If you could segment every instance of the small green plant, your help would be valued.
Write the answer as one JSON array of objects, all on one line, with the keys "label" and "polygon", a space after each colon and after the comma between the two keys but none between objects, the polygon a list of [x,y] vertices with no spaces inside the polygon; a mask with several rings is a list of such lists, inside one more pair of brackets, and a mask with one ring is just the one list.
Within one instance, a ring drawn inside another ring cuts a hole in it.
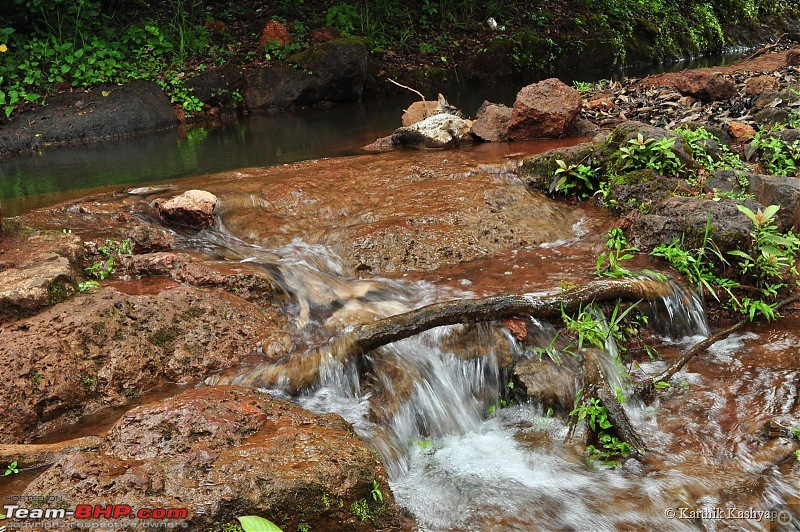
[{"label": "small green plant", "polygon": [[29,377],[30,382],[33,388],[38,387],[41,381],[43,376],[41,373],[37,372],[32,372]]},{"label": "small green plant", "polygon": [[432,446],[432,444],[431,440],[425,439],[423,440],[419,440],[415,443],[419,446],[419,448],[424,451]]},{"label": "small green plant", "polygon": [[244,532],[282,532],[282,530],[276,525],[270,521],[264,518],[256,516],[244,516],[242,517],[237,517],[238,522],[239,521]]},{"label": "small green plant", "polygon": [[581,81],[573,81],[573,88],[581,92],[589,92],[593,90],[593,84],[589,82]]},{"label": "small green plant", "polygon": [[760,161],[769,175],[774,175],[797,176],[800,163],[800,140],[796,140],[790,143],[772,135],[775,127],[767,130],[761,129],[755,136],[751,142],[750,149],[752,151],[758,150],[761,154]]},{"label": "small green plant", "polygon": [[612,427],[612,423],[608,419],[608,413],[606,408],[597,398],[593,398],[588,404],[581,404],[570,413],[571,416],[576,416],[576,421],[579,422],[586,420],[590,428],[594,432],[601,431]]},{"label": "small green plant", "polygon": [[670,383],[666,381],[656,381],[653,386],[657,390],[661,390],[670,388]]},{"label": "small green plant", "polygon": [[611,338],[617,343],[620,351],[624,350],[624,345],[632,330],[624,325],[625,320],[637,305],[632,305],[620,312],[620,305],[618,301],[612,311],[610,318],[606,320],[597,306],[593,304],[579,309],[576,316],[572,317],[562,310],[562,317],[566,330],[573,338],[572,344],[563,350],[571,353],[574,346],[579,350],[586,346],[594,347],[603,349]]},{"label": "small green plant", "polygon": [[383,495],[379,484],[377,480],[373,480],[373,484],[372,488],[371,493],[373,500],[379,503],[383,503]]},{"label": "small green plant", "polygon": [[630,276],[630,271],[620,265],[621,261],[632,259],[634,256],[633,252],[638,251],[638,248],[628,246],[627,240],[621,228],[614,228],[606,234],[606,247],[607,251],[601,252],[596,261],[596,274],[599,276],[615,278]]},{"label": "small green plant", "polygon": [[18,467],[18,463],[16,460],[7,465],[7,466],[5,470],[4,476],[8,476],[14,474],[18,474],[20,471]]},{"label": "small green plant", "polygon": [[619,149],[617,166],[619,171],[631,171],[645,169],[652,169],[666,176],[680,176],[683,170],[683,166],[678,157],[673,150],[676,138],[672,137],[667,137],[657,140],[651,138],[645,139],[641,133],[635,138],[630,140]]},{"label": "small green plant", "polygon": [[360,499],[360,500],[353,502],[351,506],[351,511],[353,515],[360,519],[362,523],[368,520],[372,520],[373,516],[370,510],[369,505],[366,499]]},{"label": "small green plant", "polygon": [[556,160],[558,167],[554,173],[554,179],[549,188],[549,193],[560,192],[566,194],[573,193],[580,198],[584,199],[592,195],[595,189],[595,184],[597,181],[597,169],[584,164],[575,164],[567,165],[565,161],[561,160]]},{"label": "small green plant", "polygon": [[89,291],[99,286],[99,282],[92,280],[81,282],[78,285],[79,291],[82,293]]},{"label": "small green plant", "polygon": [[297,527],[298,532],[310,532],[311,527],[308,523],[304,522],[300,522]]},{"label": "small green plant", "polygon": [[95,381],[96,380],[92,377],[87,375],[88,376],[84,376],[81,378],[81,382],[84,387],[89,388],[94,385]]},{"label": "small green plant", "polygon": [[102,258],[100,261],[94,263],[85,269],[89,274],[99,280],[105,280],[114,270],[115,258],[125,255],[132,255],[132,243],[128,240],[124,240],[120,242],[114,240],[108,239],[103,246],[98,247],[98,252]]}]

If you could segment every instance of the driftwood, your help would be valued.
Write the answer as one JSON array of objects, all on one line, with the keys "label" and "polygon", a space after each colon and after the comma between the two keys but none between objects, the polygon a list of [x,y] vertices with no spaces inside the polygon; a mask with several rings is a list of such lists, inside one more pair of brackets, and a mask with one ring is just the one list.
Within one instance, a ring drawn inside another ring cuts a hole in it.
[{"label": "driftwood", "polygon": [[769,45],[763,47],[758,50],[744,59],[744,61],[748,61],[756,58],[760,56],[777,47],[781,41],[786,35],[786,33],[782,33],[775,42]]},{"label": "driftwood", "polygon": [[0,444],[0,464],[9,464],[16,461],[18,468],[23,469],[35,468],[53,463],[63,455],[73,452],[94,450],[98,449],[105,438],[98,436],[88,436],[80,438],[47,444]]},{"label": "driftwood", "polygon": [[658,280],[647,278],[632,279],[610,279],[595,281],[581,287],[564,292],[541,295],[534,294],[493,296],[484,298],[455,300],[429,305],[412,311],[358,326],[316,349],[300,354],[289,355],[274,363],[264,364],[240,377],[232,379],[221,379],[216,382],[258,387],[281,386],[291,394],[314,385],[318,380],[321,367],[331,363],[345,363],[386,344],[404,339],[439,326],[492,321],[515,316],[531,316],[542,319],[559,318],[562,311],[571,312],[594,302],[620,300],[626,301],[651,300],[672,294],[672,287]]},{"label": "driftwood", "polygon": [[[717,342],[742,329],[751,322],[747,319],[743,319],[727,328],[714,334],[693,346],[663,372],[661,374],[647,378],[638,383],[636,387],[636,393],[641,396],[645,396],[649,394],[653,391],[655,383],[660,381],[667,382],[689,362],[696,356],[706,350]],[[790,297],[779,302],[775,307],[776,313],[787,306],[799,300],[800,300],[800,293]]]}]

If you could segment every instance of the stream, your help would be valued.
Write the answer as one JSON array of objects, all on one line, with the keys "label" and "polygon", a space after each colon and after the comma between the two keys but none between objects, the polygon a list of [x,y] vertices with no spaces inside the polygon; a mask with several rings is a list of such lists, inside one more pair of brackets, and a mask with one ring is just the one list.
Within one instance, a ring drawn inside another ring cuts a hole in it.
[{"label": "stream", "polygon": [[[791,320],[751,327],[720,341],[676,375],[671,385],[645,404],[632,395],[631,380],[660,372],[682,352],[711,333],[699,299],[672,282],[673,295],[646,310],[662,360],[635,353],[633,361],[621,366],[613,341],[606,346],[606,370],[625,398],[624,409],[649,447],[646,455],[612,468],[587,460],[582,446],[564,441],[569,429],[564,416],[554,415],[534,401],[505,401],[511,379],[501,360],[530,360],[534,352],[521,349],[498,323],[440,327],[370,352],[357,362],[324,364],[316,386],[292,396],[279,385],[264,390],[315,412],[341,414],[384,462],[397,503],[411,515],[404,529],[424,531],[535,530],[800,530],[800,489],[793,443],[784,438],[766,439],[759,432],[767,420],[800,426],[798,393],[800,329]],[[163,182],[211,191],[220,198],[214,227],[193,234],[177,234],[177,247],[205,260],[247,263],[263,268],[283,293],[283,309],[293,322],[297,347],[317,346],[353,326],[436,302],[505,293],[542,294],[594,279],[594,263],[614,219],[593,205],[565,205],[526,191],[507,164],[527,155],[576,143],[581,139],[474,146],[450,152],[401,152],[355,157],[356,149],[395,127],[403,101],[375,108],[365,104],[250,118],[244,123],[189,130],[177,138],[173,132],[88,147],[69,147],[0,163],[0,197],[8,216],[72,199],[129,201],[123,191],[133,184]],[[446,209],[475,197],[497,209],[507,206],[498,189],[525,196],[539,216],[525,219],[516,211],[486,234],[469,235],[474,249],[459,248],[479,211]],[[49,441],[105,432],[122,411],[106,411],[40,440]],[[412,241],[418,254],[407,257],[376,256],[374,248],[411,237],[396,228],[424,227],[430,241]],[[551,324],[535,321],[534,339],[543,349],[552,344],[556,331]],[[21,475],[0,486],[1,495],[18,494],[31,478]],[[667,272],[662,262],[639,256],[633,266]],[[141,280],[113,280],[116,289],[137,294]],[[70,228],[88,239],[104,230],[87,224]],[[59,227],[59,219],[48,214],[30,213],[43,226]],[[253,369],[240,367],[223,377],[246,382]],[[144,397],[135,404],[156,400],[175,391],[167,388]],[[474,95],[458,102],[469,110],[481,102]],[[136,163],[119,170],[119,158],[130,158]]]}]

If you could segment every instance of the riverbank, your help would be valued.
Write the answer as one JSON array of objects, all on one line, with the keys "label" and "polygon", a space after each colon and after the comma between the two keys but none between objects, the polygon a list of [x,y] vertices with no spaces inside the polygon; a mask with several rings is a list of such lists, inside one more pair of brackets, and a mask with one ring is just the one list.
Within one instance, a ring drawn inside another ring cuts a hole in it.
[{"label": "riverbank", "polygon": [[[751,46],[781,37],[785,41],[800,39],[798,7],[782,2],[730,2],[718,5],[683,0],[679,2],[642,1],[631,7],[612,0],[594,0],[568,5],[548,0],[532,10],[514,1],[481,6],[468,2],[389,3],[373,7],[366,3],[334,3],[315,0],[303,3],[299,8],[244,3],[233,8],[212,2],[199,8],[180,2],[147,10],[135,5],[104,7],[98,2],[85,2],[89,13],[71,11],[56,1],[51,14],[18,10],[7,13],[7,28],[0,31],[0,103],[6,111],[0,131],[14,129],[0,140],[0,157],[59,143],[108,138],[150,131],[191,120],[214,120],[243,113],[282,110],[295,106],[329,105],[397,89],[384,81],[392,77],[416,87],[437,89],[443,82],[506,83],[510,80],[530,81],[555,75],[600,77],[611,68],[655,63],[719,53],[734,46]],[[96,117],[89,126],[46,128],[22,143],[17,136],[22,127],[62,113]],[[174,109],[174,119],[157,110],[164,106],[124,86],[135,80],[153,82],[147,91],[163,91]],[[137,120],[130,115],[144,109],[159,114],[153,121]],[[116,106],[101,103],[107,96],[121,100]],[[60,37],[50,34],[57,19]],[[48,111],[30,111],[44,102]]]}]

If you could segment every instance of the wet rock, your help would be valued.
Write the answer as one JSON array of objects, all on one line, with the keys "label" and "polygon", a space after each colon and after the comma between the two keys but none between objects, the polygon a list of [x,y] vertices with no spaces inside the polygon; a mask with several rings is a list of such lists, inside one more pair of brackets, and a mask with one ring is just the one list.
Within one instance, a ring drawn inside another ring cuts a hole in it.
[{"label": "wet rock", "polygon": [[437,102],[433,101],[416,101],[411,104],[404,112],[402,116],[402,126],[407,127],[423,120],[433,115],[437,108]]},{"label": "wet rock", "polygon": [[48,98],[48,104],[16,116],[12,121],[0,128],[0,158],[14,154],[63,143],[81,142],[113,138],[174,127],[177,123],[170,101],[155,82],[139,81],[123,85],[101,86],[90,90],[59,94]]},{"label": "wet rock", "polygon": [[160,217],[168,222],[180,226],[199,230],[213,225],[214,221],[213,212],[218,199],[215,195],[203,190],[190,190],[157,205]]},{"label": "wet rock", "polygon": [[69,296],[73,291],[71,284],[75,275],[69,260],[55,254],[44,254],[36,258],[36,263],[28,263],[17,268],[12,268],[0,271],[0,321],[5,317],[12,317],[19,313],[28,313],[42,308]]},{"label": "wet rock", "polygon": [[588,142],[565,148],[556,148],[524,159],[520,164],[520,171],[527,186],[534,190],[547,192],[554,180],[555,172],[559,167],[556,161],[563,160],[567,165],[580,164],[591,164],[596,145]]},{"label": "wet rock", "polygon": [[127,238],[132,242],[134,253],[147,253],[157,251],[166,251],[172,249],[176,240],[173,233],[161,227],[147,223],[138,223],[128,231]]},{"label": "wet rock", "polygon": [[222,288],[242,298],[262,306],[268,306],[274,294],[272,280],[261,267],[251,263],[203,261],[197,263],[191,256],[177,253],[158,252],[121,258],[120,266],[125,273],[139,277],[169,277],[177,282],[200,287],[211,287]]},{"label": "wet rock", "polygon": [[501,321],[501,325],[518,341],[521,342],[527,339],[528,335],[526,321],[519,318],[506,318]]},{"label": "wet rock", "polygon": [[533,358],[517,363],[514,368],[514,376],[530,399],[542,406],[544,410],[551,408],[556,412],[567,415],[573,408],[581,376],[580,366],[569,355],[561,358],[561,364],[555,363],[546,356],[541,360]]},{"label": "wet rock", "polygon": [[310,105],[323,101],[337,102],[358,101],[362,99],[367,73],[367,50],[363,42],[352,39],[337,39],[311,46],[306,50],[289,58],[289,62],[312,74],[317,81],[313,91],[305,96],[305,101],[297,102],[301,105]]},{"label": "wet rock", "polygon": [[537,138],[557,138],[565,135],[580,112],[583,104],[582,98],[579,92],[554,78],[550,78],[541,82],[524,87],[517,95],[508,125],[507,136],[508,140],[523,140]]},{"label": "wet rock", "polygon": [[282,48],[289,44],[294,40],[286,25],[276,20],[270,20],[263,28],[259,43],[259,47],[263,49],[264,48],[271,44],[276,45]]},{"label": "wet rock", "polygon": [[472,125],[472,133],[485,141],[496,142],[505,140],[508,123],[513,109],[501,104],[494,104],[488,101],[484,101],[477,112],[475,120]]},{"label": "wet rock", "polygon": [[706,102],[715,101],[729,100],[735,97],[738,93],[738,89],[734,81],[719,73],[702,71],[683,71],[676,81],[675,86],[682,94],[696,97]]},{"label": "wet rock", "polygon": [[[97,452],[73,453],[62,458],[26,488],[26,493],[55,494],[82,504],[128,504],[139,507],[189,508],[189,516],[176,522],[194,530],[217,529],[243,515],[260,515],[291,531],[303,522],[312,530],[372,530],[394,524],[398,513],[386,474],[378,458],[353,434],[351,426],[336,414],[314,414],[258,391],[234,387],[210,387],[189,391],[172,398],[127,412],[109,431],[106,444]],[[375,501],[372,496],[373,480],[381,487],[383,502]],[[137,529],[134,521],[128,529]]]},{"label": "wet rock", "polygon": [[4,253],[0,249],[0,323],[28,315],[66,299],[74,293],[73,281],[79,276],[81,258],[83,254],[83,247],[79,237],[70,233],[54,232],[44,232],[25,235],[25,230],[20,230],[19,234],[7,235],[9,251]]},{"label": "wet rock", "polygon": [[95,293],[80,295],[33,316],[0,326],[0,364],[7,368],[0,394],[0,407],[6,414],[0,421],[0,441],[8,444],[26,440],[105,406],[121,404],[164,381],[190,383],[235,365],[261,341],[270,342],[270,335],[282,336],[284,322],[273,307],[259,308],[231,294],[219,291],[180,287],[153,294],[129,295],[102,285]]},{"label": "wet rock", "polygon": [[793,227],[796,231],[800,226],[800,179],[795,177],[760,175],[750,175],[748,191],[753,194],[758,202],[764,205],[776,204],[782,206],[776,215],[780,228],[785,231]]},{"label": "wet rock", "polygon": [[744,93],[751,96],[757,96],[769,92],[776,92],[780,87],[780,83],[778,79],[773,76],[767,75],[762,75],[749,78],[744,83]]},{"label": "wet rock", "polygon": [[[690,197],[672,197],[655,206],[649,214],[636,218],[630,227],[630,243],[642,250],[649,250],[662,243],[670,243],[681,239],[684,234],[688,245],[701,245],[710,213],[711,219],[711,227],[709,235],[722,252],[738,249],[747,249],[750,239],[749,233],[753,225],[737,208],[738,201],[724,199],[719,201],[714,201]],[[753,201],[748,201],[744,204],[754,211],[761,206]]]},{"label": "wet rock", "polygon": [[632,211],[639,211],[646,214],[662,201],[673,196],[683,182],[679,179],[663,176],[653,170],[645,169],[619,174],[609,180],[609,199],[616,205],[615,210],[622,214],[626,214]]},{"label": "wet rock", "polygon": [[184,86],[192,90],[192,95],[196,97],[203,102],[212,106],[225,107],[233,107],[238,104],[232,93],[241,91],[244,86],[244,74],[240,69],[232,65],[228,65],[223,67],[207,69],[187,79]]},{"label": "wet rock", "polygon": [[755,136],[756,132],[754,128],[748,124],[737,121],[732,121],[728,123],[728,132],[733,141],[742,142],[750,140]]},{"label": "wet rock", "polygon": [[454,146],[468,138],[471,125],[469,121],[452,114],[444,113],[438,113],[410,126],[398,128],[392,135],[392,141],[395,145],[419,148],[441,149]]},{"label": "wet rock", "polygon": [[373,142],[360,148],[361,151],[369,153],[381,153],[385,152],[392,151],[397,148],[392,140],[392,136],[391,135],[379,138]]},{"label": "wet rock", "polygon": [[247,77],[245,82],[247,87],[243,95],[246,107],[251,110],[258,110],[275,111],[287,109],[295,105],[311,105],[321,100],[314,98],[314,94],[319,93],[317,89],[319,82],[312,74],[291,68],[285,65],[275,65],[254,69]]}]

